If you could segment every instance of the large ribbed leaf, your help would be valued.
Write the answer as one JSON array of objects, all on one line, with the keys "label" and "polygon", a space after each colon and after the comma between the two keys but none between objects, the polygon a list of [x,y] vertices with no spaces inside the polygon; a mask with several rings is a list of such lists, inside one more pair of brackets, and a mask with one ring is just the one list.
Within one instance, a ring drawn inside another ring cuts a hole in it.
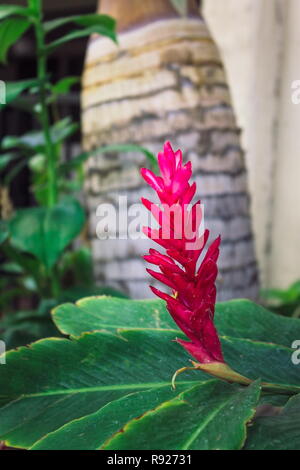
[{"label": "large ribbed leaf", "polygon": [[293,342],[296,338],[300,338],[300,320],[293,318],[287,318],[273,313],[251,301],[243,299],[239,299],[226,302],[217,303],[215,316],[216,320],[216,325],[221,334],[228,336],[252,339],[274,343],[290,347]]},{"label": "large ribbed leaf", "polygon": [[[221,338],[225,359],[233,369],[254,380],[260,377],[263,381],[289,388],[300,389],[299,369],[293,363],[291,358],[294,351],[291,347],[292,341],[300,336],[300,321],[296,319],[288,319],[269,312],[263,308],[247,300],[240,300],[221,303],[217,306],[216,322]],[[58,327],[63,333],[76,335],[88,329],[102,329],[110,331],[114,331],[119,328],[173,328],[178,329],[166,309],[164,302],[157,300],[137,301],[118,299],[111,299],[107,297],[94,297],[83,299],[76,304],[64,304],[54,310],[53,318]]]},{"label": "large ribbed leaf", "polygon": [[[246,423],[253,415],[260,391],[257,382],[247,388],[234,386],[215,380],[210,380],[194,387],[187,391],[177,388],[176,393],[166,390],[153,390],[137,393],[109,403],[98,412],[72,422],[38,442],[33,448],[42,450],[61,449],[201,449],[238,449],[243,445],[246,435]],[[228,431],[228,422],[230,422],[230,430]]]},{"label": "large ribbed leaf", "polygon": [[[189,357],[181,346],[171,341],[177,336],[183,337],[160,301],[134,301],[104,297],[80,300],[76,305],[66,304],[54,310],[54,318],[62,332],[76,336],[86,329],[101,329],[107,331],[87,333],[71,340],[44,340],[25,348],[7,354],[7,363],[0,376],[0,438],[15,446],[43,449],[68,448],[150,449],[241,448],[245,438],[245,424],[251,418],[258,395],[257,383],[247,388],[214,380],[200,371],[189,371],[179,376],[177,382],[178,389],[172,393],[170,389],[170,378],[177,369],[189,364]],[[299,368],[292,363],[291,356],[294,350],[288,346],[291,337],[285,336],[282,345],[262,340],[267,332],[263,319],[259,324],[259,340],[254,339],[250,327],[252,315],[260,322],[253,305],[254,313],[248,315],[250,338],[239,337],[244,330],[247,335],[244,318],[238,323],[238,315],[249,302],[231,303],[231,308],[224,308],[224,317],[236,318],[237,330],[228,321],[231,336],[222,335],[221,339],[226,360],[232,368],[254,380],[261,378],[263,382],[271,383],[273,388],[289,394],[300,389]],[[266,312],[272,331],[269,336],[280,338],[276,325],[277,316]],[[197,389],[197,393],[190,387],[208,381],[206,385]],[[257,308],[261,315],[266,311]],[[296,322],[293,333],[297,335]]]},{"label": "large ribbed leaf", "polygon": [[79,300],[76,304],[68,303],[62,305],[53,310],[53,316],[54,321],[58,327],[64,334],[71,335],[80,335],[82,332],[103,329],[110,331],[114,331],[119,328],[145,328],[176,329],[178,328],[166,310],[164,302],[157,300],[137,300],[117,299],[103,296],[101,297],[92,297]]},{"label": "large ribbed leaf", "polygon": [[[75,304],[65,304],[58,307],[54,312],[54,320],[59,328],[66,334],[77,335],[85,331],[96,329],[106,329],[110,331],[117,328],[132,327],[151,328],[155,327],[164,328],[177,328],[166,308],[164,302],[159,300],[133,301],[112,299],[105,297],[92,297],[81,300]],[[216,306],[215,321],[219,334],[237,338],[243,338],[269,342],[290,347],[295,338],[300,338],[300,320],[283,317],[272,313],[251,301],[242,299],[219,303]]]},{"label": "large ribbed leaf", "polygon": [[155,449],[164,450],[186,450],[239,449],[243,446],[246,436],[246,424],[254,414],[256,404],[258,400],[260,391],[258,383],[254,383],[250,386],[245,388],[213,380],[199,385],[160,405],[156,408],[147,412],[137,419],[132,420],[125,425],[121,431],[111,438],[103,448],[117,450],[151,450]]},{"label": "large ribbed leaf", "polygon": [[[85,334],[78,339],[71,340],[59,339],[48,339],[33,343],[28,349],[24,347],[6,354],[6,366],[1,367],[0,382],[0,440],[5,440],[11,445],[27,448],[46,435],[71,421],[96,412],[107,403],[133,392],[149,389],[170,389],[170,382],[173,372],[187,362],[187,356],[181,347],[172,341],[174,331],[147,330],[149,331],[127,330],[119,332],[118,336],[108,333],[95,332]],[[202,380],[207,380],[208,376],[201,372],[191,372],[178,381],[178,385],[185,383],[191,386]]]},{"label": "large ribbed leaf", "polygon": [[[222,346],[226,362],[235,370],[247,377],[254,380],[258,378],[265,382],[279,385],[283,389],[285,388],[300,392],[300,381],[299,366],[294,365],[291,359],[294,350],[287,347],[264,342],[260,342],[252,340],[227,337],[221,337]],[[276,392],[276,385],[274,389]]]},{"label": "large ribbed leaf", "polygon": [[245,447],[246,449],[255,450],[300,450],[300,395],[296,395],[290,399],[284,408],[278,410],[278,416],[261,417],[257,418],[249,429],[248,438]]},{"label": "large ribbed leaf", "polygon": [[156,407],[162,403],[175,397],[182,391],[190,387],[188,384],[179,384],[174,391],[168,386],[130,394],[109,403],[96,412],[69,423],[54,432],[49,434],[35,444],[31,449],[36,450],[95,450],[100,449],[109,438],[123,427],[129,421],[142,415],[146,412]]}]

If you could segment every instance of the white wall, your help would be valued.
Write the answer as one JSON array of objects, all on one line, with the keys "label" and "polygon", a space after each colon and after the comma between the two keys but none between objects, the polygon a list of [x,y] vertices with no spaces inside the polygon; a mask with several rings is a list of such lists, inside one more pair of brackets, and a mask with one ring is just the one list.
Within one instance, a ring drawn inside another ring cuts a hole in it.
[{"label": "white wall", "polygon": [[300,80],[300,0],[204,0],[204,15],[221,50],[227,71],[239,124],[243,131],[243,140],[249,174],[249,185],[252,201],[253,227],[256,238],[256,247],[264,285],[286,286],[300,277],[300,251],[299,247],[300,235],[300,185],[297,180],[300,175],[300,105],[291,104],[291,84],[293,80]]}]

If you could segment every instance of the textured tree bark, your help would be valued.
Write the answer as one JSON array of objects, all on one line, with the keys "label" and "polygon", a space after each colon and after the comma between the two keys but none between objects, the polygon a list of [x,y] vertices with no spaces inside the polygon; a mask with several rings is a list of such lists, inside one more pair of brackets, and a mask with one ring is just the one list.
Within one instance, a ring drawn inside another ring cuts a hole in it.
[{"label": "textured tree bark", "polygon": [[[189,14],[187,18],[180,18],[169,0],[102,0],[100,11],[114,16],[118,22],[119,38],[119,48],[105,38],[93,37],[89,44],[83,78],[82,107],[84,148],[90,149],[103,145],[117,143],[139,143],[157,154],[166,140],[170,140],[174,148],[182,147],[186,159],[192,160],[199,195],[205,205],[205,224],[211,231],[211,237],[222,234],[222,241],[218,283],[219,300],[240,297],[256,298],[258,291],[258,279],[249,209],[249,200],[244,156],[240,144],[240,131],[237,127],[223,65],[216,46],[198,9],[196,1],[189,1]],[[119,195],[128,196],[128,204],[137,203],[142,195],[148,197],[148,190],[143,183],[139,174],[139,167],[149,164],[139,154],[98,155],[90,159],[86,166],[86,179],[85,192],[90,221],[90,234],[95,263],[95,273],[98,281],[127,290],[135,298],[149,297],[149,279],[140,255],[146,251],[150,243],[146,240],[97,240],[96,235],[96,209],[99,203],[109,202],[117,206]]]}]

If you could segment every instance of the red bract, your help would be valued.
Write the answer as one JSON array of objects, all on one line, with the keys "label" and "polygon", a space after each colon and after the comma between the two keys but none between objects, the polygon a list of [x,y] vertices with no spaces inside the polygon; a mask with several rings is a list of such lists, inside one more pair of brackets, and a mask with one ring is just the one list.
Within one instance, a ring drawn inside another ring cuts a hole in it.
[{"label": "red bract", "polygon": [[202,235],[199,230],[202,218],[201,204],[198,200],[194,205],[190,205],[196,190],[196,184],[189,182],[192,175],[191,162],[183,165],[181,151],[174,152],[169,142],[164,145],[164,151],[158,155],[158,159],[161,176],[156,176],[152,171],[142,168],[141,173],[146,182],[156,191],[160,201],[159,205],[152,203],[146,199],[142,199],[143,203],[152,214],[159,224],[159,229],[145,228],[144,231],[148,237],[154,240],[166,250],[166,255],[150,248],[149,255],[145,256],[145,260],[158,267],[160,271],[147,270],[153,277],[172,289],[173,296],[163,292],[151,286],[152,291],[159,297],[166,301],[168,310],[176,323],[191,341],[176,340],[195,358],[201,363],[224,363],[220,342],[213,322],[214,318],[216,295],[217,261],[219,254],[220,236],[209,247],[199,267],[198,260],[206,245],[210,233],[207,229]]}]

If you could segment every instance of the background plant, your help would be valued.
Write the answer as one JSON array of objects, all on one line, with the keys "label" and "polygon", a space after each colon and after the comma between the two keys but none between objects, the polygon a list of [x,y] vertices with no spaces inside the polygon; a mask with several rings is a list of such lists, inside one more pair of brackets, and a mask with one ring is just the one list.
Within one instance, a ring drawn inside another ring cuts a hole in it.
[{"label": "background plant", "polygon": [[261,292],[262,299],[264,304],[271,310],[279,314],[287,316],[291,316],[296,318],[300,318],[300,281],[297,281],[290,286],[286,289],[266,289]]},{"label": "background plant", "polygon": [[[74,300],[85,295],[107,292],[113,295],[122,295],[110,289],[100,289],[93,284],[91,256],[85,245],[71,253],[69,247],[85,226],[85,214],[77,196],[83,184],[83,163],[93,154],[118,151],[140,151],[153,161],[153,155],[145,149],[133,145],[109,146],[89,152],[84,152],[67,162],[62,158],[64,142],[79,130],[79,124],[68,117],[60,119],[58,100],[60,95],[66,93],[79,81],[79,77],[66,77],[54,84],[51,79],[51,72],[48,68],[48,59],[56,48],[77,38],[97,33],[107,37],[116,42],[116,24],[112,18],[105,15],[91,14],[67,17],[44,22],[42,0],[29,0],[26,7],[7,5],[0,6],[0,61],[6,64],[9,48],[32,27],[35,35],[37,71],[35,78],[6,84],[6,104],[1,106],[16,106],[34,115],[38,129],[21,136],[7,136],[1,141],[0,169],[2,176],[2,192],[9,189],[11,183],[21,169],[27,165],[31,172],[32,192],[36,203],[34,207],[20,210],[9,216],[2,211],[0,244],[6,260],[1,266],[2,275],[0,304],[5,316],[0,327],[5,331],[1,336],[12,347],[45,335],[58,333],[51,321],[49,313],[50,308],[63,300]],[[60,27],[70,24],[70,33],[60,35]],[[21,305],[21,311],[12,315]]]}]

